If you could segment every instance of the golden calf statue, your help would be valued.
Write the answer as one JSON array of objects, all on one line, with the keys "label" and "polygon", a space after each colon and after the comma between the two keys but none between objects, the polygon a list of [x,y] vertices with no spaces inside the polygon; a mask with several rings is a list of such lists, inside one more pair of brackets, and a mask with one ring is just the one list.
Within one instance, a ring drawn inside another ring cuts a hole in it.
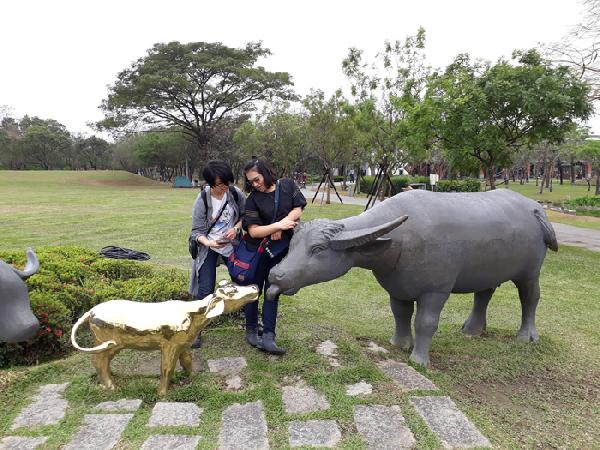
[{"label": "golden calf statue", "polygon": [[[196,301],[183,301],[173,300],[156,303],[148,303],[123,300],[114,300],[99,304],[83,315],[72,328],[71,341],[75,349],[92,354],[92,362],[97,371],[100,382],[107,388],[114,389],[115,385],[112,378],[109,365],[114,356],[123,349],[128,348],[143,350],[161,350],[161,370],[160,383],[158,392],[160,396],[165,396],[178,359],[187,375],[191,374],[192,364],[191,344],[195,338],[208,324],[214,318],[222,314],[236,311],[246,304],[258,299],[258,290],[256,286],[239,286],[230,282],[221,281],[215,293]],[[94,348],[83,348],[78,345],[75,338],[78,327],[87,322],[97,344]]]}]

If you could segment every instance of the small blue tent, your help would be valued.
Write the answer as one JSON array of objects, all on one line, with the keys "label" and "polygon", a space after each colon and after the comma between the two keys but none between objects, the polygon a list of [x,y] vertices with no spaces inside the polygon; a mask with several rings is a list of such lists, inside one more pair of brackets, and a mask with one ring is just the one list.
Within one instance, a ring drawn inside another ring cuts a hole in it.
[{"label": "small blue tent", "polygon": [[173,183],[173,187],[176,188],[190,188],[193,186],[192,185],[189,179],[185,176],[177,176],[174,181]]}]

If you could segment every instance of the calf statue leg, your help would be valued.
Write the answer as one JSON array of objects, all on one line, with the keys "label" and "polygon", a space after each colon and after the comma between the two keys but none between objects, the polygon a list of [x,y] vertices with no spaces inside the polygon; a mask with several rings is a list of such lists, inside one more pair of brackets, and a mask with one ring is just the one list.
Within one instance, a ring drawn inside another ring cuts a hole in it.
[{"label": "calf statue leg", "polygon": [[179,346],[166,344],[161,347],[161,372],[158,393],[160,397],[165,396],[173,374],[179,355]]},{"label": "calf statue leg", "polygon": [[463,325],[461,329],[462,332],[468,335],[475,336],[479,336],[486,328],[486,313],[489,302],[496,288],[492,288],[482,291],[476,292],[474,295],[474,301],[473,308],[470,315]]},{"label": "calf statue leg", "polygon": [[115,384],[111,374],[110,367],[110,363],[115,355],[121,349],[109,349],[93,355],[91,356],[92,364],[96,369],[98,377],[100,382],[105,388],[110,389],[115,389]]},{"label": "calf statue leg", "polygon": [[414,301],[407,301],[396,299],[390,296],[390,304],[395,320],[395,333],[389,342],[394,346],[398,346],[405,350],[411,349],[413,344],[413,340],[411,327],[411,323],[414,310]]},{"label": "calf statue leg", "polygon": [[190,350],[183,350],[180,355],[179,357],[179,361],[181,365],[184,370],[184,373],[188,376],[192,374],[192,354]]},{"label": "calf statue leg", "polygon": [[539,302],[540,295],[539,278],[537,277],[514,282],[518,289],[522,311],[522,324],[517,336],[520,341],[529,342],[533,342],[539,339],[535,324],[535,319],[536,309]]},{"label": "calf statue leg", "polygon": [[417,310],[415,318],[415,344],[409,360],[419,364],[426,365],[429,363],[429,351],[433,335],[438,327],[440,313],[445,303],[449,296],[449,293],[428,293],[420,296],[417,300]]}]

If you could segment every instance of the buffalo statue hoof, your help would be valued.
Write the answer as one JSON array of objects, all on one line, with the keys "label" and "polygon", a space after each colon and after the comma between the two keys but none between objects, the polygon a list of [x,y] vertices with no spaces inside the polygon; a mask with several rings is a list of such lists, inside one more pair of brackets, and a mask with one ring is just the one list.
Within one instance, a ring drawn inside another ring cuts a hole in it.
[{"label": "buffalo statue hoof", "polygon": [[412,336],[400,336],[394,335],[389,340],[390,344],[394,346],[399,347],[404,350],[408,350],[412,349],[413,345],[413,340]]},{"label": "buffalo statue hoof", "polygon": [[413,351],[409,359],[414,363],[419,365],[426,366],[429,364],[430,360],[428,355],[422,355]]},{"label": "buffalo statue hoof", "polygon": [[537,331],[534,329],[528,329],[524,330],[520,330],[517,336],[517,339],[522,342],[536,342],[540,339],[539,338]]}]

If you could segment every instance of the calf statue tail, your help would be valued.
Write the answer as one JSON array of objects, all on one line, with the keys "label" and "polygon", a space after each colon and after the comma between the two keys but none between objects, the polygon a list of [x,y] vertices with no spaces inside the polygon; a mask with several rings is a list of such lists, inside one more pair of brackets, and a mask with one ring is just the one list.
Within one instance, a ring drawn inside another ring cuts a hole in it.
[{"label": "calf statue tail", "polygon": [[89,321],[90,311],[88,311],[76,322],[72,329],[71,334],[71,342],[74,348],[81,351],[89,353],[98,353],[116,345],[116,342],[111,340],[102,343],[95,347],[91,348],[83,348],[78,345],[75,338],[77,329],[79,328],[79,326]]},{"label": "calf statue tail", "polygon": [[543,238],[546,245],[549,249],[554,251],[558,251],[558,245],[554,229],[543,212],[539,210],[534,210],[534,214],[539,222],[543,233]]}]

